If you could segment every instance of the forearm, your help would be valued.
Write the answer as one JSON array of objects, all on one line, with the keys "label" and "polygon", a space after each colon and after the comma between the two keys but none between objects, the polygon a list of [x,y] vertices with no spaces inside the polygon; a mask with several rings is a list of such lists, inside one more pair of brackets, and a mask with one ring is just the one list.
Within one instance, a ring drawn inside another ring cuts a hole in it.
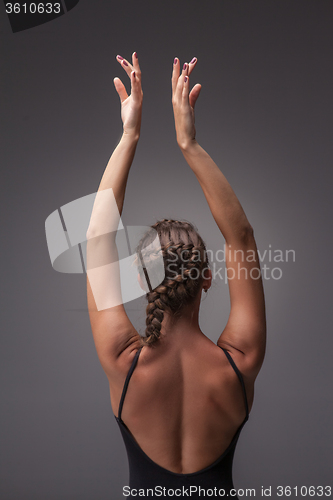
[{"label": "forearm", "polygon": [[209,155],[195,140],[191,144],[181,148],[184,157],[196,176],[200,184],[209,205],[212,214],[227,243],[236,243],[248,237],[252,232],[252,228],[238,199],[232,188],[224,175]]},{"label": "forearm", "polygon": [[[109,160],[102,177],[98,190],[98,192],[112,188],[114,197],[118,208],[119,216],[121,215],[124,201],[126,186],[129,172],[135,153],[139,137],[123,133],[122,137]],[[89,225],[88,233],[92,233],[98,230],[99,226],[103,224],[106,216],[110,217],[110,206],[104,197],[97,194],[94,205]]]},{"label": "forearm", "polygon": [[131,167],[139,138],[134,136],[123,133],[120,141],[114,151],[107,165],[101,180],[98,190],[99,191],[106,189],[112,188],[117,204],[120,215],[123,207],[123,205],[126,187],[129,171]]}]

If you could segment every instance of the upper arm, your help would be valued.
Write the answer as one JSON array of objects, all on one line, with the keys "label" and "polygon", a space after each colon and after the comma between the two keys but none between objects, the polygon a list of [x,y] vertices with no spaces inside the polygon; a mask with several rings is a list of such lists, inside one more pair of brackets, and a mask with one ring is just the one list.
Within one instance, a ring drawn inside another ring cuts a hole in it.
[{"label": "upper arm", "polygon": [[266,337],[266,321],[264,293],[256,244],[252,230],[240,242],[226,243],[225,250],[226,267],[228,276],[230,299],[230,313],[226,326],[217,343],[231,352],[242,373],[254,381],[262,365],[265,353]]},{"label": "upper arm", "polygon": [[124,362],[130,360],[132,351],[138,348],[140,344],[140,336],[126,314],[121,298],[119,267],[118,260],[118,254],[114,238],[109,234],[96,237],[87,237],[87,296],[88,308],[92,331],[97,353],[102,366],[109,379],[121,369]]}]

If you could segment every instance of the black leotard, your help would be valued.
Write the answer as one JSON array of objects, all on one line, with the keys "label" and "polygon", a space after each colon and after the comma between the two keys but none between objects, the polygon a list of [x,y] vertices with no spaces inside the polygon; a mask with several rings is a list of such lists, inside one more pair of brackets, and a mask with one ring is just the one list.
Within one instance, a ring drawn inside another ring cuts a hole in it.
[{"label": "black leotard", "polygon": [[[122,409],[129,382],[138,360],[142,347],[136,354],[126,378],[120,402],[117,420],[127,451],[130,475],[129,484],[123,491],[123,498],[137,499],[142,498],[154,499],[169,498],[180,498],[199,499],[210,497],[214,498],[231,497],[237,500],[236,491],[230,492],[234,487],[232,477],[232,465],[235,448],[242,428],[249,417],[248,406],[244,382],[241,374],[228,351],[222,348],[240,381],[245,399],[246,417],[236,432],[230,444],[221,456],[210,465],[196,472],[184,474],[172,472],[160,466],[148,457],[138,444],[121,418]],[[215,493],[207,492],[208,489],[213,491],[216,487]],[[202,488],[201,495],[199,489]]]}]

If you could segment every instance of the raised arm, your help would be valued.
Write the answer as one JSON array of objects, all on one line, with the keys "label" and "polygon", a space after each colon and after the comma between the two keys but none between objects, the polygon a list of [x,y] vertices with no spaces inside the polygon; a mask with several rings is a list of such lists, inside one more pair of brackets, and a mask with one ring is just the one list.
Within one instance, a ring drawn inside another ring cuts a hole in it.
[{"label": "raised arm", "polygon": [[172,84],[172,99],[177,139],[178,144],[187,162],[196,176],[201,186],[213,216],[225,240],[225,255],[230,297],[230,314],[226,326],[218,340],[218,344],[231,352],[239,367],[249,380],[254,380],[260,369],[265,355],[266,331],[265,302],[258,255],[253,230],[237,197],[224,175],[209,155],[196,141],[196,132],[194,122],[194,107],[202,86],[197,83],[190,93],[190,75],[196,64],[197,60],[193,59],[189,65],[185,63],[181,72],[180,61],[176,58],[173,65]]},{"label": "raised arm", "polygon": [[[101,180],[95,200],[87,234],[87,297],[90,320],[97,353],[103,368],[110,381],[122,370],[126,370],[135,353],[135,349],[139,344],[140,336],[130,321],[121,302],[119,266],[117,249],[115,242],[116,231],[123,206],[128,175],[134,156],[140,133],[142,103],[141,74],[137,54],[133,53],[131,64],[119,55],[117,59],[131,80],[131,93],[128,97],[124,84],[119,78],[114,78],[114,84],[121,101],[121,114],[123,125],[123,134],[108,163]],[[107,308],[97,307],[96,296],[108,299],[110,304],[118,304]],[[102,262],[112,264],[104,267],[105,271],[96,276],[95,270]],[[112,198],[116,203],[117,207],[112,209]],[[95,288],[89,282],[96,279]],[[111,231],[106,232],[106,227],[112,227]]]}]

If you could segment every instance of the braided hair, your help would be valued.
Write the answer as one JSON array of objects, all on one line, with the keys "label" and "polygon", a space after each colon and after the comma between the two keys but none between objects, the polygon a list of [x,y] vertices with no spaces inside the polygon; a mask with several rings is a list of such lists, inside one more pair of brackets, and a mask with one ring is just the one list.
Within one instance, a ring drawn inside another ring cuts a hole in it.
[{"label": "braided hair", "polygon": [[[161,328],[165,310],[176,314],[180,312],[182,306],[189,304],[194,300],[201,288],[205,272],[209,265],[205,244],[193,225],[186,221],[165,219],[156,222],[140,241],[137,248],[137,255],[145,255],[145,262],[149,261],[149,270],[162,252],[164,267],[164,279],[155,289],[151,289],[146,295],[148,301],[147,310],[145,337],[141,337],[141,344],[150,346],[160,340]],[[158,252],[151,251],[151,243],[158,232],[160,246]],[[139,266],[139,272],[142,279],[144,271]],[[145,253],[146,248],[150,248],[149,254]]]}]

